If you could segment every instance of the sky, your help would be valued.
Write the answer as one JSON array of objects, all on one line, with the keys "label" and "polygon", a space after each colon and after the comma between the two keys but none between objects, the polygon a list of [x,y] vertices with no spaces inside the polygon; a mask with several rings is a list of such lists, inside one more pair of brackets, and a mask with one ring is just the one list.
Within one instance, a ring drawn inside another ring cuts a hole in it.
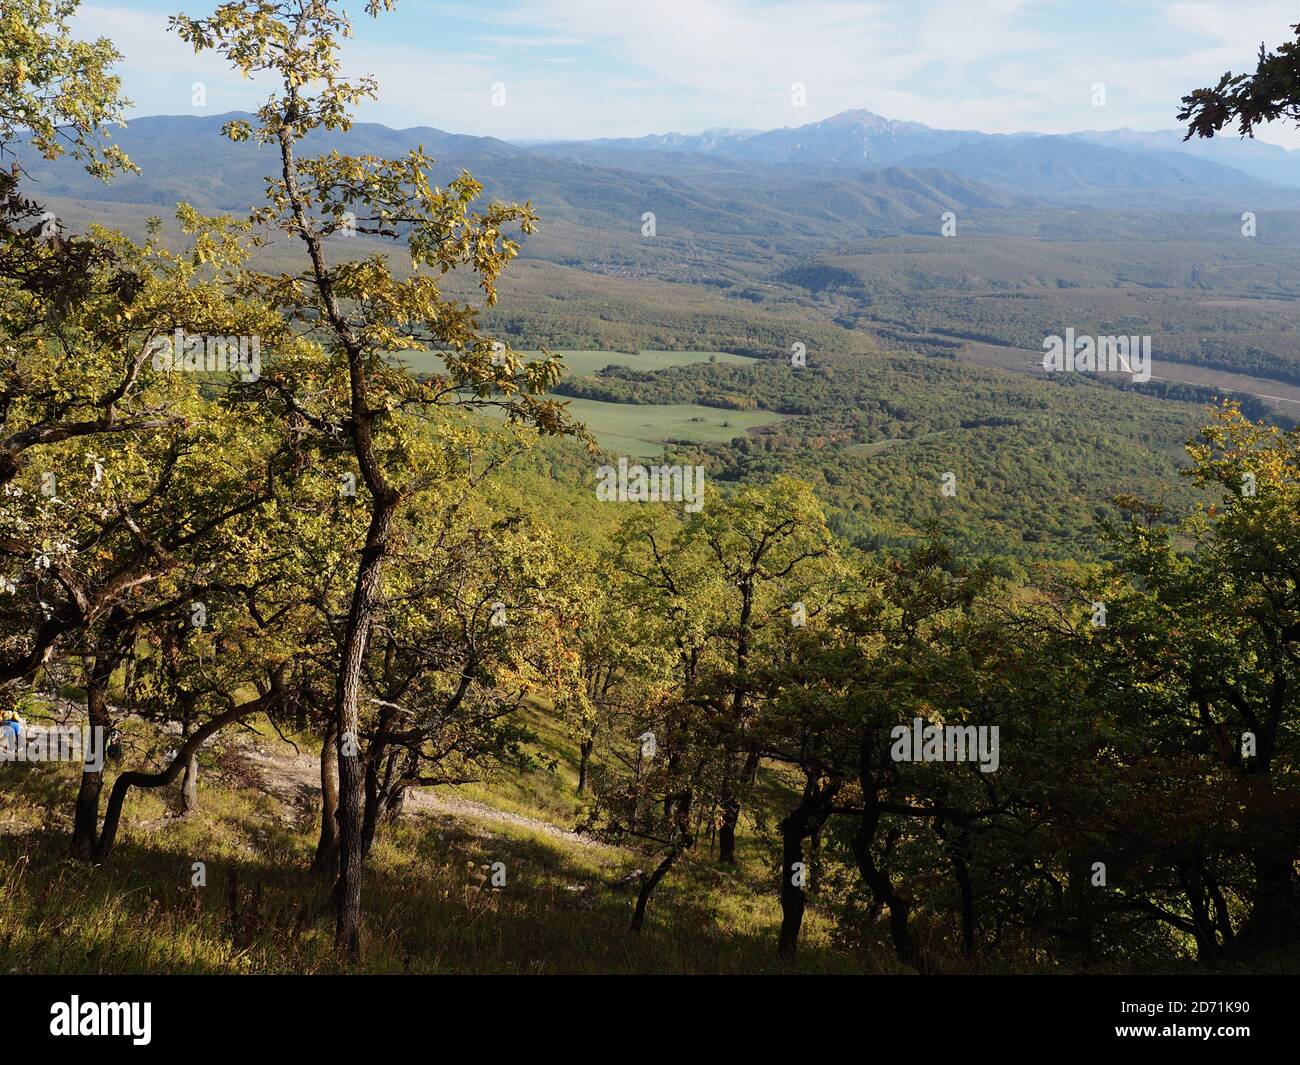
[{"label": "sky", "polygon": [[[1273,47],[1292,37],[1300,8],[1293,0],[671,0],[398,0],[396,12],[369,19],[360,0],[348,0],[356,34],[343,51],[346,72],[378,77],[380,98],[360,109],[358,119],[523,141],[631,136],[722,127],[765,129],[803,125],[855,107],[940,128],[1000,132],[1175,128],[1179,99],[1192,89],[1215,83],[1224,71],[1251,71],[1261,41]],[[219,113],[255,108],[272,88],[233,74],[211,55],[197,56],[166,30],[168,14],[207,15],[217,0],[86,0],[74,24],[80,36],[109,36],[125,57],[119,68],[134,115]],[[1300,149],[1300,132],[1278,122],[1260,139]],[[193,104],[195,82],[204,84],[206,103]]]}]

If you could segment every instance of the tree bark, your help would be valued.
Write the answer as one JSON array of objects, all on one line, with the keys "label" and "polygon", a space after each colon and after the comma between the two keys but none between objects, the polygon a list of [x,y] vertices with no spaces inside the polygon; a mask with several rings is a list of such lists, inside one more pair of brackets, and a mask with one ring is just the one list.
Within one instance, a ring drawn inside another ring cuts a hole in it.
[{"label": "tree bark", "polygon": [[339,796],[338,773],[338,753],[335,741],[335,731],[331,723],[327,728],[322,740],[320,757],[321,803],[321,822],[320,833],[312,867],[313,874],[335,878],[338,870],[338,814]]},{"label": "tree bark", "polygon": [[587,738],[580,743],[580,759],[576,792],[579,796],[584,793],[586,786],[590,757],[595,741]]},{"label": "tree bark", "polygon": [[382,564],[387,551],[392,520],[396,509],[396,497],[389,494],[376,498],[354,589],[339,670],[335,700],[339,777],[339,874],[335,892],[336,913],[335,948],[354,961],[360,957],[361,882],[364,847],[365,766],[359,748],[359,703],[362,665],[377,606]]},{"label": "tree bark", "polygon": [[719,853],[718,858],[720,864],[729,865],[736,865],[735,848],[736,827],[738,822],[740,807],[740,802],[734,798],[729,798],[721,804],[721,817],[718,830]]},{"label": "tree bark", "polygon": [[[782,918],[778,942],[778,954],[784,960],[793,962],[796,957],[798,940],[806,907],[806,892],[801,884],[796,883],[796,864],[803,862],[803,840],[817,832],[826,819],[828,808],[837,790],[834,786],[823,789],[810,780],[806,785],[799,805],[781,822],[782,846],[782,860],[780,894]],[[803,874],[807,875],[806,865]]]},{"label": "tree bark", "polygon": [[750,752],[747,756],[738,776],[734,778],[728,790],[728,795],[721,804],[722,815],[718,833],[719,847],[719,863],[729,865],[736,865],[736,833],[741,807],[740,794],[745,785],[754,775],[757,770],[759,759],[757,752]]},{"label": "tree bark", "polygon": [[778,944],[778,955],[789,963],[795,960],[799,935],[806,906],[806,899],[802,884],[797,882],[796,865],[802,864],[802,842],[805,834],[806,816],[802,807],[781,822],[783,851],[782,858],[780,897],[782,916]]},{"label": "tree bark", "polygon": [[187,817],[197,812],[198,808],[198,769],[197,752],[189,757],[185,766],[181,790],[181,812],[183,817]]},{"label": "tree bark", "polygon": [[[198,772],[197,751],[186,764],[181,787],[181,815],[186,818],[198,810],[198,793],[197,788]],[[181,699],[182,742],[188,739],[193,730],[194,706],[195,698],[182,690]],[[179,659],[179,646],[174,650]]]},{"label": "tree bark", "polygon": [[[75,808],[71,853],[74,858],[84,861],[94,861],[99,821],[99,802],[103,785],[103,770],[83,767]],[[88,728],[103,729],[102,735],[107,737],[111,725],[107,698],[109,683],[117,660],[105,647],[96,653],[87,686]]]}]

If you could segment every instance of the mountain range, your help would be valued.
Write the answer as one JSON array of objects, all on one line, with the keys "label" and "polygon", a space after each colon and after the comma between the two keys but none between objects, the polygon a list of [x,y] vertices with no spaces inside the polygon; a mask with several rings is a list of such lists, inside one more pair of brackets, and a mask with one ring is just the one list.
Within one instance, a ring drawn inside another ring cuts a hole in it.
[{"label": "mountain range", "polygon": [[[588,226],[620,225],[649,209],[688,228],[724,234],[760,230],[771,237],[810,235],[829,225],[842,227],[842,237],[933,228],[942,211],[1039,205],[1135,210],[1300,207],[1300,153],[1234,137],[1187,143],[1174,131],[1143,133],[1128,130],[1052,135],[941,130],[854,110],[803,126],[767,131],[712,129],[707,132],[523,145],[424,127],[396,130],[374,123],[356,123],[348,133],[318,131],[304,145],[307,151],[395,155],[421,144],[438,162],[437,181],[467,169],[484,183],[490,196],[531,201],[550,217]],[[169,206],[181,198],[209,210],[242,210],[261,197],[265,176],[276,169],[267,149],[226,141],[218,131],[233,115],[135,118],[116,138],[144,173],[100,185],[67,160],[50,164],[29,151],[20,158],[45,194],[87,201]]]},{"label": "mountain range", "polygon": [[[988,134],[976,131],[939,130],[914,122],[888,119],[864,110],[849,110],[815,123],[769,131],[713,129],[694,135],[672,133],[635,138],[605,139],[576,143],[608,150],[708,153],[768,163],[808,163],[877,168],[895,165],[944,167],[967,177],[1003,181],[1025,192],[1057,192],[1093,184],[1088,173],[1049,176],[1045,184],[1033,180],[1032,174],[1048,172],[1050,164],[1064,160],[1087,168],[1109,164],[1120,169],[1146,171],[1145,184],[1158,185],[1164,177],[1172,177],[1176,183],[1229,188],[1250,187],[1239,175],[1272,185],[1300,189],[1300,153],[1252,139],[1228,137],[1186,140],[1176,131],[1141,132],[1127,129],[1059,134]],[[997,160],[1017,161],[1013,172],[1000,178],[990,173],[988,163]],[[1102,188],[1140,184],[1129,182],[1101,181]],[[1105,151],[1088,153],[1081,144],[1094,145]],[[549,147],[562,151],[571,145],[563,142]],[[1223,167],[1240,172],[1237,176],[1226,173]]]}]

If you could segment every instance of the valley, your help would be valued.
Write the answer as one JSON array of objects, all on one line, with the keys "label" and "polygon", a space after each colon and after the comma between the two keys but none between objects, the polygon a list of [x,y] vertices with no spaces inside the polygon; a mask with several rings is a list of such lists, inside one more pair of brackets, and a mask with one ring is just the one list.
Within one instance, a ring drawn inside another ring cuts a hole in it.
[{"label": "valley", "polygon": [[[420,143],[437,154],[438,175],[472,169],[490,196],[530,200],[542,217],[482,323],[518,351],[570,351],[557,395],[609,451],[645,458],[664,453],[707,462],[714,477],[733,482],[785,469],[812,478],[843,533],[865,543],[910,541],[932,520],[943,520],[967,548],[1020,557],[1069,555],[1076,530],[1120,492],[1167,493],[1176,484],[1181,446],[1215,397],[1231,396],[1250,413],[1291,425],[1300,409],[1300,195],[1222,164],[1161,149],[1158,160],[1107,144],[1087,148],[1144,175],[1143,194],[1092,183],[1086,166],[1044,184],[1017,171],[990,183],[982,161],[994,149],[1044,161],[1073,144],[1067,139],[993,140],[906,129],[920,147],[907,153],[876,117],[850,114],[810,128],[798,143],[777,136],[662,144],[571,143],[522,148],[485,138],[359,124],[348,134],[315,134],[316,146],[388,151]],[[221,143],[219,118],[138,119],[121,137],[149,180],[123,179],[102,194],[71,169],[33,167],[72,227],[118,221],[130,232],[182,194],[204,210],[225,210],[249,199],[267,166],[255,149]],[[1155,378],[1145,384],[1041,373],[1042,340],[1068,326],[1086,334],[1150,334]],[[920,487],[938,471],[963,466],[978,491],[954,523]],[[1068,470],[1050,465],[1083,424],[1114,466]],[[182,161],[206,160],[203,184],[170,185]],[[273,241],[259,255],[271,270],[292,263]],[[371,246],[369,237],[330,241],[338,255]],[[471,301],[475,293],[448,277],[447,294]],[[576,452],[563,461],[580,480],[587,462]],[[1243,237],[1241,215],[1255,211],[1255,236]],[[955,214],[955,235],[942,236],[941,215]],[[641,235],[646,211],[655,215],[655,236]],[[789,365],[797,344],[807,353],[805,368]]]}]

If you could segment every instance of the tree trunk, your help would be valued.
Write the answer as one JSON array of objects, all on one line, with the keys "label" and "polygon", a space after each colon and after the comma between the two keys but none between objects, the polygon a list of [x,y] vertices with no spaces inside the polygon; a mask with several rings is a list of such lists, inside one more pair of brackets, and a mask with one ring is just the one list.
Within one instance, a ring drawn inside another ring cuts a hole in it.
[{"label": "tree trunk", "polygon": [[[187,760],[181,786],[181,816],[186,818],[198,810],[198,795],[197,786],[198,774],[197,751]],[[181,736],[183,744],[193,732],[194,720],[194,704],[196,700],[187,693],[181,692]],[[180,649],[178,645],[172,649],[179,660]]]},{"label": "tree trunk", "polygon": [[877,865],[871,853],[871,846],[879,821],[879,813],[864,781],[864,791],[868,804],[863,813],[859,828],[851,840],[851,848],[861,875],[875,895],[878,902],[888,908],[891,938],[899,960],[923,972],[927,970],[909,929],[910,901],[896,890],[888,874]]},{"label": "tree trunk", "polygon": [[974,955],[977,917],[973,882],[967,860],[969,849],[969,832],[960,824],[949,827],[941,817],[934,824],[935,833],[944,844],[946,852],[952,864],[953,873],[958,889],[961,949],[963,956],[970,959]]},{"label": "tree trunk", "polygon": [[718,834],[719,846],[719,860],[720,864],[735,865],[736,830],[741,810],[741,792],[757,771],[760,756],[755,752],[750,752],[746,757],[740,772],[728,788],[728,795],[721,804],[722,816]]},{"label": "tree trunk", "polygon": [[131,787],[152,789],[166,786],[176,780],[186,763],[207,738],[229,723],[262,711],[269,711],[280,704],[283,694],[277,681],[270,694],[226,711],[209,720],[194,733],[164,770],[157,773],[134,771],[120,773],[115,780],[105,810],[102,827],[93,854],[93,860],[102,863],[108,858],[114,846],[125,799]]},{"label": "tree trunk", "polygon": [[351,959],[359,958],[360,950],[363,772],[358,755],[345,753],[342,744],[348,729],[340,729],[339,756],[339,807],[338,811],[339,835],[338,843],[339,871],[334,893],[336,912],[335,948]]},{"label": "tree trunk", "polygon": [[1234,931],[1227,903],[1218,884],[1211,875],[1207,874],[1208,889],[1214,906],[1215,924],[1225,952],[1231,951],[1234,941]]},{"label": "tree trunk", "polygon": [[338,869],[338,753],[335,741],[335,730],[331,724],[323,735],[320,756],[321,804],[321,822],[320,833],[311,871],[316,875],[336,877]]},{"label": "tree trunk", "polygon": [[726,865],[735,865],[735,836],[741,808],[741,793],[757,769],[758,758],[755,752],[748,753],[742,771],[733,777],[735,754],[742,744],[747,710],[747,684],[745,678],[749,653],[750,628],[754,595],[751,575],[740,587],[742,600],[737,629],[738,633],[735,663],[735,686],[732,693],[731,724],[734,734],[728,738],[725,755],[726,777],[723,783],[722,816],[719,828],[719,863]]},{"label": "tree trunk", "polygon": [[365,775],[365,766],[360,756],[359,707],[362,668],[378,598],[382,564],[387,551],[392,519],[396,509],[396,497],[376,498],[354,589],[339,668],[335,699],[339,778],[339,874],[335,892],[336,916],[335,948],[354,961],[360,957],[361,893]]},{"label": "tree trunk", "polygon": [[394,823],[403,815],[411,789],[409,781],[417,779],[420,763],[419,755],[414,751],[394,752],[389,773],[385,780],[383,802],[378,814],[377,823],[381,825]]},{"label": "tree trunk", "polygon": [[1179,876],[1188,900],[1193,928],[1193,935],[1197,945],[1197,962],[1201,965],[1208,965],[1216,960],[1218,952],[1217,933],[1210,910],[1209,900],[1198,870],[1182,866],[1179,869]]},{"label": "tree trunk", "polygon": [[1095,931],[1097,922],[1096,891],[1091,885],[1092,871],[1092,857],[1088,852],[1096,853],[1095,848],[1085,847],[1082,842],[1075,842],[1065,860],[1068,877],[1062,902],[1064,906],[1063,921],[1059,922],[1058,934],[1062,935],[1062,951],[1067,960],[1090,963],[1096,959]]},{"label": "tree trunk", "polygon": [[[804,839],[819,831],[827,816],[828,809],[838,789],[833,785],[824,789],[820,788],[812,781],[808,781],[799,804],[780,824],[783,846],[780,893],[782,917],[778,943],[778,953],[781,958],[791,962],[795,960],[799,935],[806,906],[806,893],[801,883],[796,883],[796,864],[803,864],[802,844]],[[807,877],[808,869],[805,863],[801,876]]]},{"label": "tree trunk", "polygon": [[631,931],[638,934],[642,928],[645,914],[649,899],[655,888],[679,857],[680,851],[675,847],[670,849],[668,853],[655,870],[643,883],[640,889],[631,922]]},{"label": "tree trunk", "polygon": [[719,856],[719,864],[730,865],[736,865],[735,850],[735,837],[740,809],[739,801],[733,798],[724,801],[721,805],[722,814],[718,830]]},{"label": "tree trunk", "polygon": [[404,785],[399,785],[392,789],[385,802],[378,821],[382,824],[391,823],[399,820],[404,811],[408,794],[410,789]]},{"label": "tree trunk", "polygon": [[368,753],[364,786],[361,840],[361,857],[363,862],[368,856],[374,840],[384,797],[380,790],[377,777],[379,769],[377,762],[381,755],[372,750]]},{"label": "tree trunk", "polygon": [[181,811],[182,817],[187,817],[197,812],[198,808],[198,767],[197,754],[193,754],[186,760],[181,790]]},{"label": "tree trunk", "polygon": [[954,848],[951,854],[954,874],[959,889],[961,924],[961,942],[963,955],[968,958],[973,957],[975,952],[976,914],[973,885],[967,862],[960,850]]},{"label": "tree trunk", "polygon": [[1255,790],[1247,818],[1256,832],[1249,852],[1255,880],[1248,915],[1237,938],[1237,946],[1248,953],[1271,951],[1290,946],[1300,937],[1300,881],[1296,876],[1297,843],[1293,826],[1284,827],[1275,821],[1275,804],[1279,798],[1278,786],[1272,775],[1272,762],[1276,756],[1284,714],[1290,700],[1288,673],[1279,657],[1272,662],[1272,680],[1268,702],[1257,729],[1258,753],[1246,767],[1246,776],[1254,781]]},{"label": "tree trunk", "polygon": [[1270,950],[1292,943],[1300,933],[1300,891],[1294,870],[1294,861],[1290,856],[1280,855],[1271,849],[1257,848],[1251,854],[1255,883],[1249,916],[1238,938],[1239,945],[1251,951]]},{"label": "tree trunk", "polygon": [[796,865],[802,865],[802,842],[805,833],[806,817],[802,807],[782,821],[781,826],[783,851],[781,875],[780,900],[782,915],[777,952],[781,958],[792,963],[795,959],[799,935],[806,906],[805,892],[797,874],[805,871],[795,869]]},{"label": "tree trunk", "polygon": [[642,927],[648,902],[655,888],[682,854],[694,844],[694,839],[691,833],[691,810],[693,799],[692,793],[688,791],[677,797],[678,801],[674,805],[676,812],[675,818],[676,838],[665,857],[653,873],[643,883],[639,892],[631,923],[631,931],[638,934]]},{"label": "tree trunk", "polygon": [[[99,802],[103,784],[103,771],[83,767],[75,808],[71,853],[74,858],[84,861],[94,861],[99,824]],[[103,729],[102,736],[107,737],[111,724],[109,716],[107,695],[110,679],[117,660],[106,651],[96,654],[87,685],[88,728]]]},{"label": "tree trunk", "polygon": [[590,757],[595,741],[587,738],[580,743],[580,760],[576,793],[581,795],[585,792]]}]

